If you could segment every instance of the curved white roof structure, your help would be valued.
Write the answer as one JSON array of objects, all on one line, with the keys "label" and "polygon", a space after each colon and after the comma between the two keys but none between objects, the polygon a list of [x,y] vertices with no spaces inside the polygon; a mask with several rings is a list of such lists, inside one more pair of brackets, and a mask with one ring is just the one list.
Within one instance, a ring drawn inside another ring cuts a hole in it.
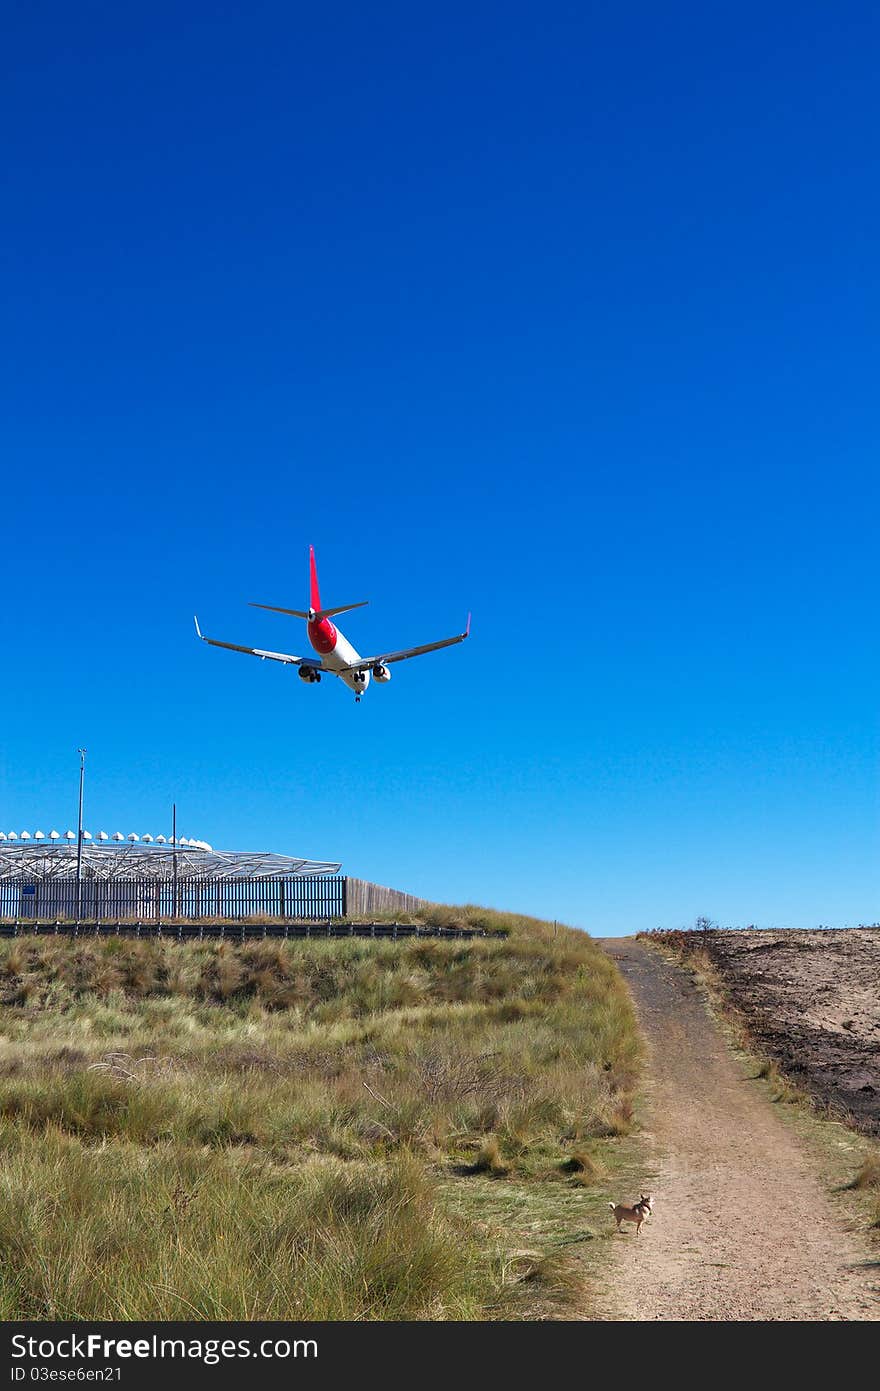
[{"label": "curved white roof structure", "polygon": [[[81,852],[83,878],[88,880],[137,879],[152,881],[173,879],[176,865],[178,881],[189,879],[229,880],[262,877],[270,878],[337,873],[341,863],[316,861],[265,852],[215,850],[208,842],[179,837],[177,846],[163,836],[131,834],[126,838],[118,831],[111,838],[102,830],[93,837],[84,830]],[[76,876],[77,856],[76,833],[67,831],[65,839],[37,839],[23,833],[0,840],[0,880],[28,878],[36,880],[70,879]]]}]

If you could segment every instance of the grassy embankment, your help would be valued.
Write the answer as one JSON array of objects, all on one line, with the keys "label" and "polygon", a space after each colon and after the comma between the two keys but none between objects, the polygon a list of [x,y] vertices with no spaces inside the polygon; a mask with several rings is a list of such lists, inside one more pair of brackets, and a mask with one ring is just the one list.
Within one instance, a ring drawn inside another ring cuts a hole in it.
[{"label": "grassy embankment", "polygon": [[187,944],[151,940],[34,938],[0,942],[0,1149],[0,1318],[400,1318],[469,1319],[569,1314],[584,1298],[567,1243],[593,1235],[586,1222],[605,1202],[602,1174],[625,1163],[641,1049],[627,993],[611,962],[580,932],[483,910],[447,910],[447,918],[498,927],[498,936],[464,941],[323,941]]}]

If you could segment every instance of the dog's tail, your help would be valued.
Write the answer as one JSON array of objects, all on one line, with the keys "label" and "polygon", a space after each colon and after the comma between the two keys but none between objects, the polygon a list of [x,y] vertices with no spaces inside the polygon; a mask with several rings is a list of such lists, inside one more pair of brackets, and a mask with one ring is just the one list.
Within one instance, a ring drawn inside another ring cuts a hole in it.
[{"label": "dog's tail", "polygon": [[613,1202],[609,1202],[608,1206],[612,1211],[615,1210],[616,1205]]}]

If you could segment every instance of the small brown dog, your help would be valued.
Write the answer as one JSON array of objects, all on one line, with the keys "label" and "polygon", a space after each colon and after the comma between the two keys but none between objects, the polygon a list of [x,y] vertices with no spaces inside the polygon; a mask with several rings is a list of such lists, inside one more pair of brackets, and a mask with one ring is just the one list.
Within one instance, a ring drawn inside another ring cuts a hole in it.
[{"label": "small brown dog", "polygon": [[622,1222],[627,1221],[634,1223],[636,1227],[636,1233],[638,1237],[641,1224],[646,1218],[652,1214],[652,1196],[641,1194],[638,1202],[632,1206],[610,1203],[609,1206],[613,1212],[617,1225],[616,1229],[619,1231]]}]

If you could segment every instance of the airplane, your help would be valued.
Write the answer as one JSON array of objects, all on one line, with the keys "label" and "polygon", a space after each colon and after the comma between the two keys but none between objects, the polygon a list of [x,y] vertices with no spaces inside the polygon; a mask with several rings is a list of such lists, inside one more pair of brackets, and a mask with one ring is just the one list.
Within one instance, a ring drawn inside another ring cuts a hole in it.
[{"label": "airplane", "polygon": [[310,546],[310,609],[303,611],[256,603],[250,606],[305,619],[310,645],[320,655],[318,659],[270,651],[224,642],[207,637],[202,633],[196,615],[194,620],[197,636],[208,644],[298,667],[298,675],[306,684],[318,684],[325,673],[337,676],[354,692],[357,704],[370,683],[371,674],[380,685],[391,680],[390,664],[462,642],[470,635],[470,613],[464,632],[444,639],[405,650],[385,652],[372,657],[362,658],[330,620],[337,615],[365,606],[369,601],[322,609],[313,546]]}]

